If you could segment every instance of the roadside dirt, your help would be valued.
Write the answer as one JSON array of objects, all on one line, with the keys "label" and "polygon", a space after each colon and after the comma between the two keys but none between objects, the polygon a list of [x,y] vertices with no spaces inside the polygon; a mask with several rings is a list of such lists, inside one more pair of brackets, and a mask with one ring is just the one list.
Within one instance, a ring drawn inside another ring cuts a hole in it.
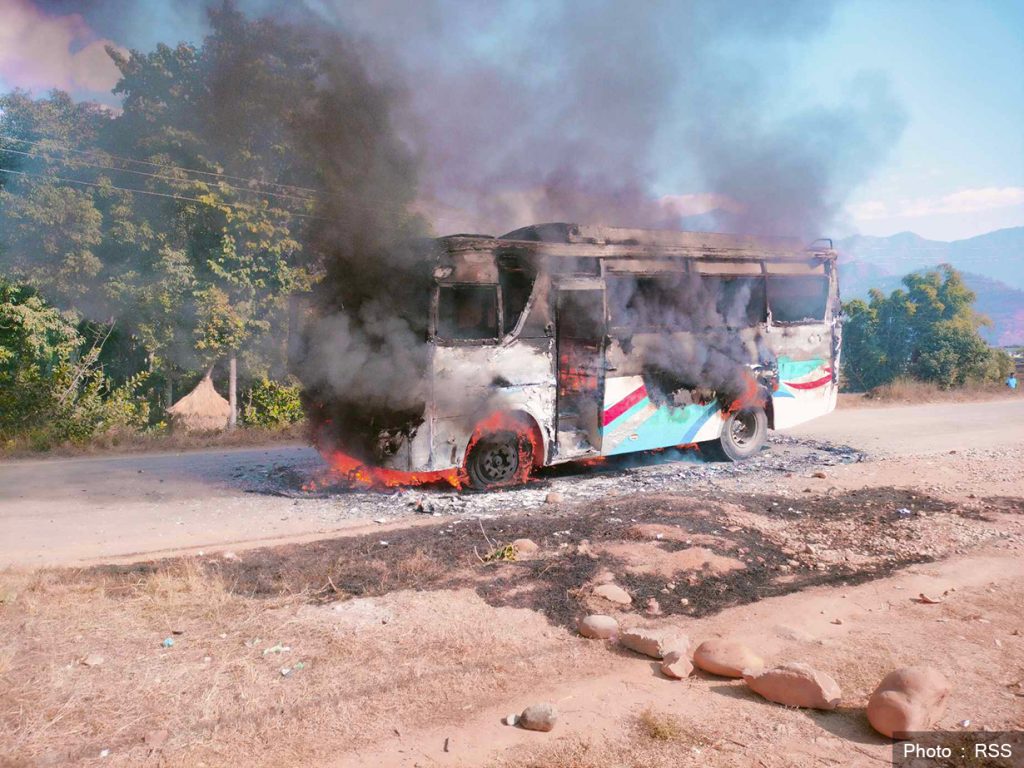
[{"label": "roadside dirt", "polygon": [[[952,681],[951,701],[937,728],[1024,729],[1024,441],[1012,425],[994,445],[970,436],[1005,416],[1000,410],[962,426],[964,438],[952,446],[939,428],[928,452],[885,456],[815,434],[778,438],[767,453],[745,468],[680,461],[549,473],[533,488],[493,495],[417,491],[380,497],[328,488],[304,496],[295,474],[301,464],[273,452],[225,482],[221,459],[116,465],[125,485],[92,481],[85,467],[71,468],[32,495],[60,516],[112,527],[133,503],[132,469],[153,470],[209,515],[259,524],[274,503],[372,510],[384,523],[348,516],[345,534],[280,545],[219,548],[194,556],[0,572],[0,766],[96,765],[214,766],[245,765],[486,766],[501,768],[655,768],[667,766],[887,765],[892,743],[871,731],[862,712],[867,696],[888,670],[910,664],[932,664]],[[694,641],[729,636],[744,640],[772,662],[805,661],[835,676],[844,692],[840,709],[829,714],[786,709],[758,698],[741,683],[698,674],[682,682],[665,679],[654,663],[605,641],[584,640],[574,632],[576,618],[593,611],[611,614],[623,625],[676,626]],[[503,725],[502,717],[543,700],[557,705],[561,718],[546,735]],[[616,606],[593,592],[608,580],[628,591],[632,603]],[[164,498],[145,508],[151,526],[182,501]],[[506,545],[525,536],[538,544],[536,554],[511,556]],[[88,511],[71,512],[73,486],[83,483]],[[23,466],[17,482],[29,482],[42,468]],[[907,451],[906,435],[899,434],[891,450]]]}]

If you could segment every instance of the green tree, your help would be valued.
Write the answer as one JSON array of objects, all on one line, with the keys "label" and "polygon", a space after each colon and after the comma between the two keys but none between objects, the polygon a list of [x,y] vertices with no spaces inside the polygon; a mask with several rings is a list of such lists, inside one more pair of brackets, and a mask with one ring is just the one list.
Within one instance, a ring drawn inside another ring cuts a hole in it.
[{"label": "green tree", "polygon": [[1000,367],[995,355],[977,331],[989,321],[973,310],[975,296],[965,285],[959,273],[947,264],[938,268],[910,274],[903,279],[903,287],[886,296],[877,290],[870,292],[869,301],[854,300],[843,305],[846,318],[843,332],[844,376],[853,390],[866,390],[889,382],[898,377],[907,376],[949,387],[962,385],[970,381],[996,378]]}]

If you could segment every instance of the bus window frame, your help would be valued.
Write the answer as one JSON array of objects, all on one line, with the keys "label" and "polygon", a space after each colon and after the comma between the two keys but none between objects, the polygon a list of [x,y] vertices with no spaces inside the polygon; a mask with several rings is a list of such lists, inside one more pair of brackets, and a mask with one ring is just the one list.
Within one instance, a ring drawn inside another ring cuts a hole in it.
[{"label": "bus window frame", "polygon": [[[833,317],[833,293],[834,279],[831,271],[827,271],[823,274],[798,275],[788,274],[773,274],[769,273],[765,275],[765,299],[767,307],[768,317],[771,326],[784,327],[827,324]],[[823,304],[824,312],[821,318],[805,318],[798,320],[778,320],[774,314],[770,288],[772,280],[782,280],[800,278],[805,279],[809,278],[822,279],[825,283],[825,295]]]},{"label": "bus window frame", "polygon": [[[459,282],[435,282],[432,292],[430,315],[430,341],[439,346],[451,347],[460,346],[491,346],[501,344],[505,338],[503,315],[502,290],[499,283],[457,281]],[[493,288],[496,296],[495,307],[497,314],[496,321],[497,335],[493,337],[474,339],[450,339],[441,337],[438,333],[440,301],[440,291],[445,288]]]}]

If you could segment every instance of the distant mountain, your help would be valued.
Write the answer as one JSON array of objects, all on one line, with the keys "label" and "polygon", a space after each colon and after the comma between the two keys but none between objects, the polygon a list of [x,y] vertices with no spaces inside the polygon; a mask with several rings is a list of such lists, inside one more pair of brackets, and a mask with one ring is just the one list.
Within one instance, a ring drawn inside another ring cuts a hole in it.
[{"label": "distant mountain", "polygon": [[997,280],[1013,288],[1024,290],[1024,227],[1016,227],[996,231],[968,239],[950,242],[928,240],[910,232],[901,233],[888,237],[853,236],[836,242],[842,256],[878,267],[887,273],[900,275],[946,262],[963,272],[970,272]]},{"label": "distant mountain", "polygon": [[840,283],[844,300],[866,297],[870,288],[878,288],[886,293],[900,287],[902,275],[944,263],[950,263],[961,272],[967,285],[977,294],[976,309],[993,320],[993,327],[981,331],[988,342],[999,345],[1024,344],[1024,227],[1000,230],[965,240],[950,242],[928,240],[910,232],[901,233],[887,238],[855,236],[836,242],[840,255]]}]

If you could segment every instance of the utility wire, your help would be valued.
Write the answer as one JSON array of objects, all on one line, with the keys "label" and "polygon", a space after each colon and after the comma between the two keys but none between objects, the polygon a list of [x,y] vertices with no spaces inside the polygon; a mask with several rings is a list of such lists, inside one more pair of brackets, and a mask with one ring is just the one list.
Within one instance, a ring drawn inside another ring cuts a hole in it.
[{"label": "utility wire", "polygon": [[[248,205],[225,203],[215,203],[197,198],[133,188],[128,188],[110,184],[103,184],[53,175],[33,173],[0,168],[0,173],[54,180],[97,188],[112,189],[136,194],[140,194],[184,201],[194,202],[215,207],[225,207],[243,210],[255,210],[254,206]],[[287,215],[310,219],[330,221],[322,217],[283,210],[281,211]]]},{"label": "utility wire", "polygon": [[[57,159],[56,162],[65,165],[78,165],[147,177],[173,182],[184,183],[212,183],[192,178],[183,178],[150,173],[146,172],[77,160],[66,160]],[[250,194],[267,196],[310,203],[316,203],[315,199],[307,197],[250,189],[236,186],[221,181],[213,182],[232,190]],[[47,159],[46,155],[35,152],[28,152],[20,150],[4,149],[2,151],[34,158]]]},{"label": "utility wire", "polygon": [[[229,179],[304,191],[319,195],[324,193],[329,197],[344,201],[345,205],[366,210],[389,210],[393,213],[404,215],[407,211],[393,201],[370,198],[360,195],[358,199],[375,203],[375,206],[351,202],[350,198],[354,197],[353,193],[342,190],[335,192],[325,193],[309,188],[265,182],[257,179],[189,169],[177,166],[138,160],[110,154],[99,150],[84,151],[67,147],[55,149],[59,152],[66,151],[81,154],[107,154],[109,157],[171,171],[175,170],[206,175],[219,179]],[[80,162],[86,166],[153,177],[167,181],[183,181],[201,182],[196,179],[183,179],[104,165]],[[277,193],[243,188],[220,182],[229,188],[245,193],[277,196],[305,202],[317,202],[312,198],[284,195]],[[35,145],[44,145],[44,142],[23,139],[0,133],[0,138]],[[9,152],[45,160],[45,155],[34,154],[20,150],[0,148],[0,152]],[[70,164],[71,161],[53,159],[59,163]],[[308,218],[318,218],[313,215]]]},{"label": "utility wire", "polygon": [[208,176],[230,179],[236,181],[243,181],[275,187],[313,193],[318,193],[315,189],[298,186],[263,181],[255,178],[235,176],[218,172],[213,172],[179,166],[164,164],[117,155],[101,150],[79,150],[52,139],[48,139],[40,141],[26,139],[0,133],[0,139],[4,139],[34,145],[53,148],[57,151],[61,151],[87,155],[94,154],[102,154],[108,157],[130,163],[135,163],[163,169],[176,170]]}]

